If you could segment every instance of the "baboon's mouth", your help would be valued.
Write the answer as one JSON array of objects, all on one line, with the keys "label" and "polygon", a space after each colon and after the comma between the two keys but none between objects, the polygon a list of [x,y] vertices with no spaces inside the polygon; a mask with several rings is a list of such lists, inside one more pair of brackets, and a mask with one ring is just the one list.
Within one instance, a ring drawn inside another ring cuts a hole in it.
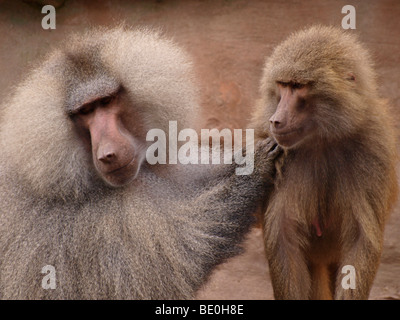
[{"label": "baboon's mouth", "polygon": [[114,187],[120,187],[128,184],[136,178],[139,172],[140,166],[140,162],[134,160],[136,160],[134,157],[129,163],[116,169],[112,171],[102,175],[104,180],[111,186]]},{"label": "baboon's mouth", "polygon": [[297,134],[301,132],[302,129],[300,128],[301,129],[284,130],[272,130],[272,132],[274,136],[283,137],[293,134]]},{"label": "baboon's mouth", "polygon": [[295,146],[296,144],[304,139],[304,128],[297,128],[299,129],[285,130],[273,130],[271,131],[275,139],[278,143],[281,146],[289,148]]},{"label": "baboon's mouth", "polygon": [[134,156],[128,163],[119,167],[115,169],[110,170],[112,171],[107,172],[107,174],[115,174],[119,172],[119,171],[124,169],[126,168],[134,162],[135,158]]}]

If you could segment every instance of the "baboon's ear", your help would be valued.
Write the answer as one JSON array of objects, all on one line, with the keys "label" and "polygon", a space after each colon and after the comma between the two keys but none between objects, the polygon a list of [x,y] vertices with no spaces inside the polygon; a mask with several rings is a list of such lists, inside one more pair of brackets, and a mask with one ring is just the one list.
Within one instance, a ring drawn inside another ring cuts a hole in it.
[{"label": "baboon's ear", "polygon": [[350,81],[355,82],[356,80],[356,78],[354,74],[355,73],[349,72],[347,75],[346,79]]}]

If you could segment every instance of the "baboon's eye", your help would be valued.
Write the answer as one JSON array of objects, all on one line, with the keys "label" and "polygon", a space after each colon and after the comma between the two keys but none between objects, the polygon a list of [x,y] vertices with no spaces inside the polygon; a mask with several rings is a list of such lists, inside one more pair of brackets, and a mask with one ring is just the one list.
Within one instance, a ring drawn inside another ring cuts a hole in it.
[{"label": "baboon's eye", "polygon": [[277,84],[283,87],[287,87],[289,84],[290,83],[279,81],[277,81]]},{"label": "baboon's eye", "polygon": [[82,115],[86,115],[91,113],[94,109],[94,108],[93,104],[87,104],[85,105],[80,108],[79,107],[78,113]]},{"label": "baboon's eye", "polygon": [[111,96],[107,96],[99,100],[99,104],[103,106],[105,106],[109,104],[113,99],[115,97]]},{"label": "baboon's eye", "polygon": [[293,83],[292,86],[293,89],[300,89],[305,87],[305,85],[300,83]]}]

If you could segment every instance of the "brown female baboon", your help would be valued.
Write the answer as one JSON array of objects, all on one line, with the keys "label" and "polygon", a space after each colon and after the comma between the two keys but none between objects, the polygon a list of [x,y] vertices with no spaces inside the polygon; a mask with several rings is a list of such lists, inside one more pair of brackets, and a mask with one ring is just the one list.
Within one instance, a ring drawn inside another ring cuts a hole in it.
[{"label": "brown female baboon", "polygon": [[[187,165],[150,165],[145,158],[148,145],[146,134],[150,129],[160,129],[168,135],[168,120],[178,121],[179,128],[191,127],[198,105],[189,58],[175,44],[156,33],[144,30],[93,30],[67,41],[64,47],[54,52],[19,85],[9,101],[4,102],[0,136],[0,299],[168,299],[191,298],[217,264],[238,252],[238,246],[252,223],[252,213],[273,180],[274,165],[272,161],[278,150],[268,154],[274,145],[266,142],[260,147],[255,160],[256,169],[252,175],[235,175],[235,165],[218,167]],[[43,266],[52,266],[53,274],[41,274]]]},{"label": "brown female baboon", "polygon": [[[254,113],[254,124],[258,138],[273,137],[284,150],[285,156],[277,162],[279,171],[275,190],[266,206],[264,221],[265,250],[269,263],[275,298],[280,299],[367,299],[378,267],[382,248],[384,226],[397,194],[395,134],[388,113],[385,101],[379,98],[373,69],[368,53],[352,34],[330,27],[313,27],[307,30],[295,33],[275,49],[265,66],[261,84],[261,98]],[[342,285],[343,276],[342,268],[347,265],[355,267],[355,290]]]}]

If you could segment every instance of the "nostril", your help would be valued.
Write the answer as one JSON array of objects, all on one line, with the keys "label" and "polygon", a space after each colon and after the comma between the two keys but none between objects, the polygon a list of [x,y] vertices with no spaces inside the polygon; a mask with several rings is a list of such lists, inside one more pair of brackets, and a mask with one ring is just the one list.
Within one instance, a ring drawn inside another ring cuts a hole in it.
[{"label": "nostril", "polygon": [[270,122],[274,128],[279,128],[279,127],[281,124],[281,122],[279,121],[270,120]]},{"label": "nostril", "polygon": [[113,152],[109,152],[102,154],[99,158],[99,160],[105,163],[109,163],[109,162],[113,161],[113,160],[115,157],[115,153]]}]

